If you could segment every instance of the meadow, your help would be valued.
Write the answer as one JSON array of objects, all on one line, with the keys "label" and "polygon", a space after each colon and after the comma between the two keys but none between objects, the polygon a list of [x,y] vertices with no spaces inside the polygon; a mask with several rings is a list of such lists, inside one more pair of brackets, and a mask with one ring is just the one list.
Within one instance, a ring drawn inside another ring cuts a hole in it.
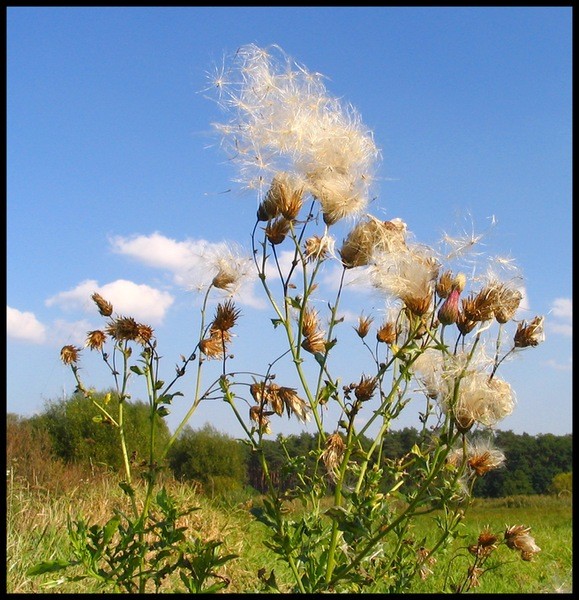
[{"label": "meadow", "polygon": [[[480,585],[471,591],[478,593],[572,593],[572,498],[568,496],[537,496],[516,496],[500,499],[475,499],[457,537],[446,551],[437,555],[428,577],[416,580],[412,593],[440,593],[444,588],[446,575],[466,572],[469,563],[467,547],[475,542],[481,531],[486,528],[498,533],[504,532],[506,526],[523,524],[532,528],[532,534],[541,551],[528,562],[522,561],[517,553],[501,546],[495,561],[487,564],[488,570],[480,580]],[[7,593],[96,593],[105,591],[90,580],[70,581],[51,587],[50,582],[57,582],[62,573],[47,574],[39,577],[30,577],[25,574],[30,567],[42,561],[67,558],[68,539],[67,520],[81,515],[95,523],[105,523],[113,508],[121,508],[127,503],[123,494],[111,477],[83,478],[64,492],[56,492],[45,486],[36,486],[22,480],[15,480],[9,472],[7,482]],[[198,532],[207,539],[222,540],[224,552],[236,554],[237,558],[223,565],[219,574],[230,583],[223,593],[240,593],[263,592],[259,577],[268,576],[274,567],[280,588],[292,581],[281,564],[262,542],[267,539],[266,527],[254,517],[260,505],[260,496],[207,497],[193,487],[168,480],[165,485],[185,504],[200,508],[184,518],[181,525],[187,528],[187,535],[194,535]],[[435,512],[414,522],[416,540],[427,536],[436,516]],[[380,593],[380,582],[371,582],[365,592]],[[168,584],[179,592],[179,581]],[[75,575],[73,568],[66,575]]]}]

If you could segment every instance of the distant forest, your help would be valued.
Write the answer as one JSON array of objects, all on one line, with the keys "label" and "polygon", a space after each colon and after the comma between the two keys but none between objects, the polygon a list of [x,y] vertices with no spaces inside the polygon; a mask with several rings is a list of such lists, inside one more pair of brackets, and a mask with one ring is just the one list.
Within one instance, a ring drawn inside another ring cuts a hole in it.
[{"label": "distant forest", "polygon": [[[7,414],[7,471],[29,480],[41,481],[54,472],[54,466],[47,468],[46,461],[80,469],[121,470],[122,461],[114,427],[99,421],[90,405],[78,395],[48,403],[41,414],[26,418],[13,414]],[[476,432],[471,435],[492,435],[493,445],[504,453],[506,460],[502,468],[489,472],[477,480],[474,490],[475,497],[504,497],[518,495],[570,492],[572,475],[572,435],[539,434],[534,436],[498,430],[493,432]],[[247,444],[218,431],[208,424],[199,429],[185,427],[169,452],[166,468],[169,474],[182,481],[189,481],[212,493],[239,490],[263,492],[265,483],[258,457]],[[281,436],[265,442],[263,450],[268,455],[274,480],[280,489],[290,489],[294,483],[288,463],[295,458],[305,461],[309,468],[315,468],[315,436],[305,433]],[[148,455],[146,434],[149,416],[148,404],[137,401],[127,404],[127,436],[132,459],[136,464]],[[386,437],[381,455],[383,460],[397,460],[410,451],[414,444],[422,443],[421,434],[413,427],[390,432]],[[158,442],[161,447],[170,436],[170,432],[162,420]]]}]

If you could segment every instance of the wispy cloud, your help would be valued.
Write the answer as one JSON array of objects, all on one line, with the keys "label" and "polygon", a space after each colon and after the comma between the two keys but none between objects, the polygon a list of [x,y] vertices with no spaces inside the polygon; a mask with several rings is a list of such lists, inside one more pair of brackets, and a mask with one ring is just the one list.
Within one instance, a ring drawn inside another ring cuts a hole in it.
[{"label": "wispy cloud", "polygon": [[[187,290],[196,290],[205,289],[217,273],[213,267],[215,262],[214,257],[226,254],[232,245],[227,242],[211,242],[201,239],[187,239],[183,241],[178,241],[167,237],[158,232],[148,235],[140,235],[128,237],[118,236],[112,237],[109,241],[113,252],[129,257],[144,265],[168,272],[174,285]],[[236,292],[236,299],[239,303],[258,308],[262,308],[266,305],[255,293],[255,278],[248,276],[241,283],[239,288]]]},{"label": "wispy cloud", "polygon": [[113,282],[100,286],[96,280],[86,280],[73,289],[68,291],[62,292],[46,300],[46,306],[58,306],[64,310],[81,310],[96,314],[96,308],[91,298],[92,294],[97,292],[104,298],[113,305],[115,313],[133,317],[154,326],[162,323],[167,311],[174,302],[174,298],[170,293],[142,284],[137,284],[131,281],[120,279]]},{"label": "wispy cloud", "polygon": [[564,363],[557,362],[556,360],[552,359],[550,359],[546,361],[546,365],[556,370],[565,371],[571,371],[572,367],[572,359],[570,358],[569,357],[568,362]]},{"label": "wispy cloud", "polygon": [[572,337],[572,299],[568,298],[556,298],[551,305],[550,317],[546,321],[548,324],[550,332],[560,334],[568,337]]},{"label": "wispy cloud", "polygon": [[23,312],[17,309],[7,306],[7,336],[11,338],[33,343],[36,344],[43,344],[46,340],[46,328],[36,317],[32,312]]}]

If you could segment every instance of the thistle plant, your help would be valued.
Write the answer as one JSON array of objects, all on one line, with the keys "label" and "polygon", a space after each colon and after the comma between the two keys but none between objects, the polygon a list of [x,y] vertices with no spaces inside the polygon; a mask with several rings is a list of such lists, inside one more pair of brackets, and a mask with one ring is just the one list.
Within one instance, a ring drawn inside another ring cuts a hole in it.
[{"label": "thistle plant", "polygon": [[[106,525],[90,527],[82,521],[71,528],[76,558],[65,565],[44,564],[37,573],[81,563],[89,574],[126,591],[161,590],[164,577],[176,571],[188,591],[217,590],[223,583],[215,569],[232,556],[220,556],[217,545],[190,536],[176,524],[183,511],[160,484],[159,476],[169,449],[202,401],[226,401],[249,448],[258,456],[267,486],[259,518],[267,528],[267,544],[291,575],[291,584],[280,583],[273,565],[262,565],[256,581],[258,590],[303,593],[371,591],[397,593],[410,591],[416,578],[427,578],[438,566],[437,558],[460,533],[477,479],[505,464],[505,457],[492,441],[492,429],[515,409],[515,392],[499,373],[505,361],[543,341],[543,317],[521,321],[522,281],[511,261],[491,257],[485,265],[475,251],[477,237],[447,236],[435,248],[415,241],[407,223],[397,216],[386,221],[370,213],[380,151],[356,110],[329,96],[321,76],[292,61],[277,47],[265,49],[252,45],[242,47],[211,81],[217,102],[231,118],[215,125],[242,187],[256,194],[256,218],[248,228],[251,267],[270,306],[266,321],[283,348],[247,373],[234,368],[232,331],[241,315],[234,298],[238,282],[249,273],[247,260],[222,256],[210,261],[216,273],[203,298],[198,339],[169,384],[159,378],[160,356],[153,330],[129,317],[113,316],[112,306],[97,294],[92,297],[107,322],[106,328],[88,333],[87,347],[101,354],[115,381],[119,402],[119,413],[112,416],[105,405],[96,403],[99,414],[117,428],[126,466],[123,487],[132,504],[132,515],[118,512]],[[123,403],[128,400],[128,377],[144,377],[151,410],[151,441],[155,436],[155,420],[165,418],[172,402],[181,396],[174,384],[196,365],[189,410],[159,456],[151,450],[143,477],[144,501],[137,504],[132,466],[123,436]],[[307,457],[286,453],[283,472],[288,484],[280,486],[264,449],[268,436],[279,433],[283,415],[314,431],[315,445]],[[499,538],[487,531],[480,536],[462,580],[448,577],[448,591],[467,591],[476,585]],[[388,434],[410,410],[419,426],[420,440],[402,458],[388,455]],[[503,543],[529,561],[540,550],[524,526],[508,527]],[[352,325],[346,325],[344,296],[366,289],[382,302],[377,311],[364,305]],[[95,399],[79,377],[79,347],[66,346],[61,354],[89,403]],[[433,519],[437,532],[424,538],[415,534],[418,520]],[[230,294],[207,320],[209,297],[221,290]],[[343,356],[355,356],[350,368],[366,357],[358,373],[344,373]],[[206,387],[201,378],[209,362],[220,366]],[[111,356],[104,348],[109,339],[115,347]],[[134,346],[140,350],[138,363],[132,363]],[[153,516],[153,505],[160,509],[163,519]],[[491,434],[483,439],[473,434],[487,431]]]},{"label": "thistle plant", "polygon": [[[308,458],[288,455],[286,469],[296,484],[283,490],[270,478],[262,518],[272,535],[268,545],[294,574],[293,592],[408,591],[415,576],[426,577],[440,552],[457,536],[477,477],[502,466],[505,456],[488,441],[483,445],[469,441],[475,431],[491,429],[514,410],[515,395],[510,385],[497,375],[501,363],[520,350],[543,340],[543,317],[517,323],[511,332],[522,299],[521,284],[509,260],[493,260],[482,274],[471,268],[472,277],[453,270],[453,264],[469,265],[466,257],[475,240],[445,237],[446,252],[413,242],[407,224],[399,218],[383,221],[368,212],[379,152],[356,110],[329,96],[320,76],[291,61],[278,47],[264,49],[251,45],[242,47],[214,79],[218,103],[232,118],[215,126],[238,169],[238,181],[257,194],[256,220],[251,236],[255,269],[274,314],[271,320],[284,341],[285,351],[272,359],[261,381],[243,382],[223,368],[222,389],[268,476],[269,470],[263,447],[264,436],[273,432],[272,418],[285,414],[313,425],[317,445]],[[363,311],[354,327],[368,366],[351,382],[343,382],[335,355],[353,350],[339,345],[338,333],[344,322],[340,303],[347,287],[367,285],[384,298],[383,318],[374,330],[375,317]],[[397,461],[384,452],[384,442],[399,416],[419,393],[425,397],[424,410],[416,415],[422,442]],[[434,517],[439,535],[428,540],[414,538],[414,522]],[[287,359],[294,374],[281,385],[276,369]],[[335,291],[322,296],[327,271],[336,283]],[[287,506],[296,500],[305,508],[299,517]],[[275,572],[262,579],[266,587],[276,587]],[[238,407],[244,403],[250,406],[247,418]],[[539,549],[534,545],[524,557],[529,558]],[[496,268],[506,264],[507,277]]]},{"label": "thistle plant", "polygon": [[[233,286],[238,279],[226,267],[220,265],[205,294],[200,321],[200,334],[193,351],[186,357],[182,356],[171,381],[166,382],[160,378],[160,357],[153,328],[130,317],[115,314],[113,305],[96,292],[91,296],[99,312],[106,320],[104,328],[87,332],[85,348],[100,354],[114,381],[114,391],[103,396],[85,384],[81,376],[81,347],[66,344],[61,350],[61,361],[70,367],[76,382],[76,391],[96,408],[95,421],[115,428],[123,459],[124,475],[119,484],[127,499],[128,509],[120,506],[105,524],[91,523],[82,516],[70,517],[68,527],[70,558],[43,562],[30,568],[27,575],[35,576],[64,571],[64,575],[43,585],[50,587],[90,578],[106,591],[133,593],[147,593],[167,591],[205,593],[215,592],[227,587],[230,581],[218,572],[221,567],[237,556],[222,552],[222,540],[204,539],[199,532],[189,530],[184,524],[188,515],[198,507],[182,506],[169,492],[163,482],[163,472],[168,451],[203,399],[209,398],[220,389],[217,379],[201,392],[201,379],[205,357],[224,355],[239,313],[229,301],[218,302],[214,319],[206,325],[205,315],[211,292]],[[148,455],[140,460],[132,452],[129,456],[125,429],[126,403],[130,401],[130,380],[136,377],[143,379],[149,405]],[[156,442],[161,420],[166,417],[175,398],[183,396],[182,392],[173,390],[176,383],[185,376],[191,365],[197,365],[193,400],[187,414],[168,441],[159,451]],[[78,568],[73,575],[68,574],[70,567]],[[113,393],[118,402],[111,402]]]}]

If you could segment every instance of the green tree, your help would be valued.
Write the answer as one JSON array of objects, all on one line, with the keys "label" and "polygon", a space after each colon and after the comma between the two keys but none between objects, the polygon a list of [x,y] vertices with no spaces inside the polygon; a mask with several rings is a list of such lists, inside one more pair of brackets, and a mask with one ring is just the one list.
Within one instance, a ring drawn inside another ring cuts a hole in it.
[{"label": "green tree", "polygon": [[549,492],[556,495],[565,494],[572,494],[572,472],[568,472],[566,473],[560,473],[554,476],[552,481],[549,487]]},{"label": "green tree", "polygon": [[244,445],[227,435],[219,432],[210,424],[206,424],[202,429],[194,430],[189,425],[185,427],[171,448],[168,454],[169,465],[176,478],[185,481],[195,481],[201,483],[206,491],[217,493],[226,490],[222,488],[233,487],[238,488],[244,486],[246,482],[246,476],[247,452]]},{"label": "green tree", "polygon": [[[117,469],[122,467],[122,456],[118,442],[118,430],[106,421],[92,403],[81,394],[76,394],[56,401],[50,399],[46,404],[43,412],[30,420],[35,429],[48,431],[55,454],[66,462],[72,462],[98,464]],[[150,407],[145,402],[137,401],[124,401],[127,417],[125,430],[128,450],[135,460],[142,460],[148,455],[147,425],[151,417]],[[154,418],[158,420],[159,432],[155,444],[161,447],[169,440],[170,432],[165,422],[155,413]],[[113,412],[118,405],[118,396],[113,392],[94,393],[95,399],[110,406]]]}]

